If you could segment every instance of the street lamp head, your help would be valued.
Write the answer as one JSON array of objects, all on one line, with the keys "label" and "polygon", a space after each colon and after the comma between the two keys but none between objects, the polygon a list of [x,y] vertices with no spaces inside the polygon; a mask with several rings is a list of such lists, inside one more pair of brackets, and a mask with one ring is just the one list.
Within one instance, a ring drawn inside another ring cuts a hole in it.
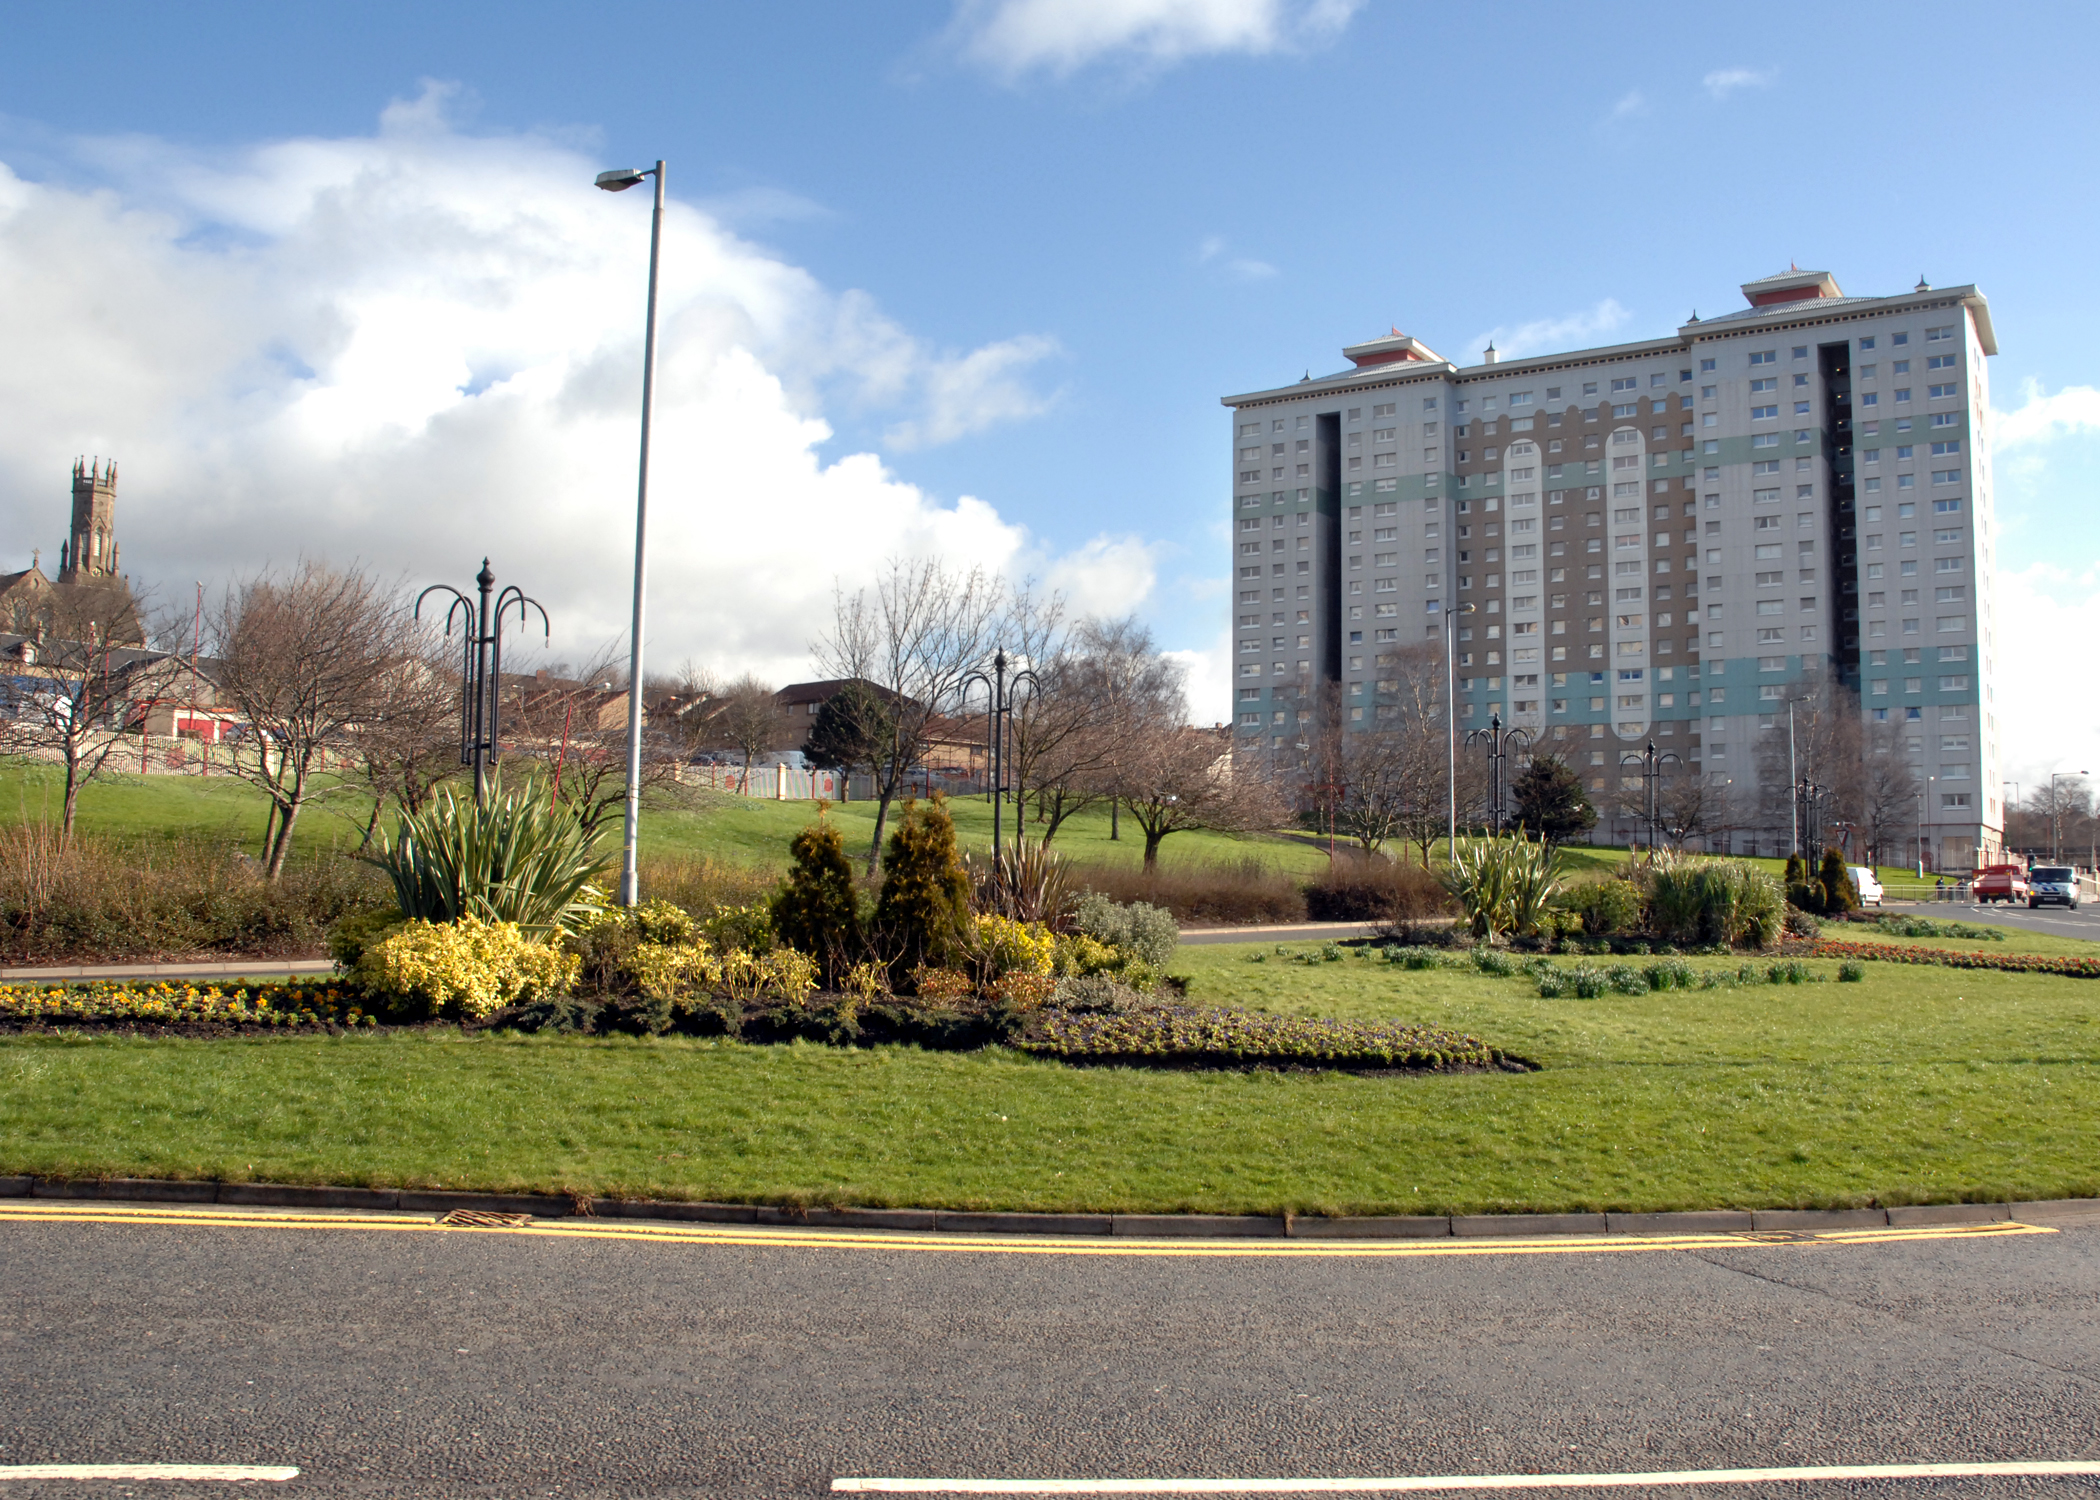
[{"label": "street lamp head", "polygon": [[643,169],[625,168],[600,172],[595,179],[595,184],[598,188],[611,192],[623,191],[642,182],[649,174]]}]

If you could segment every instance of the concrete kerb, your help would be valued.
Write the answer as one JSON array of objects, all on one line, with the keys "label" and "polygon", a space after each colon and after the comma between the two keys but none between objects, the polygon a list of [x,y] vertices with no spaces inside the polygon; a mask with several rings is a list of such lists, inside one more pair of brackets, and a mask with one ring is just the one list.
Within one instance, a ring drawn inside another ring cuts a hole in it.
[{"label": "concrete kerb", "polygon": [[1181,1214],[1076,1214],[808,1207],[255,1183],[138,1179],[62,1179],[0,1175],[0,1197],[406,1212],[441,1214],[460,1209],[551,1218],[577,1217],[873,1231],[1089,1237],[1363,1239],[1656,1236],[1767,1231],[1824,1232],[1866,1228],[1997,1222],[2100,1223],[2100,1199],[1918,1205],[1860,1209],[1424,1216],[1284,1216]]}]

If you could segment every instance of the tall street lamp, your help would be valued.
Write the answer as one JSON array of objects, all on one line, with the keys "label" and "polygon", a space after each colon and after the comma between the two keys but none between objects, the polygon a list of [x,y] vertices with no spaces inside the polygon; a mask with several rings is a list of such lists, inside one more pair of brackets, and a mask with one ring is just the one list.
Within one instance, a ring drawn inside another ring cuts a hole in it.
[{"label": "tall street lamp", "polygon": [[1474,612],[1474,604],[1467,602],[1444,610],[1445,639],[1447,659],[1447,686],[1446,707],[1447,729],[1447,858],[1455,851],[1456,803],[1456,785],[1455,776],[1457,737],[1456,731],[1454,615]]},{"label": "tall street lamp", "polygon": [[[515,585],[508,585],[490,601],[496,580],[486,557],[475,579],[479,604],[451,585],[437,584],[425,588],[417,597],[413,617],[419,619],[423,601],[433,593],[450,594],[443,628],[448,638],[456,615],[462,623],[462,688],[460,764],[472,766],[476,807],[485,801],[490,765],[500,764],[501,636],[505,612],[515,607],[522,629],[527,625],[530,610],[540,611],[544,634],[552,635],[545,609]],[[556,792],[560,772],[557,763]]]},{"label": "tall street lamp", "polygon": [[[1788,725],[1789,783],[1794,786],[1799,780],[1796,762],[1795,718],[1794,713],[1795,704],[1809,700],[1809,694],[1788,699]],[[1798,855],[1802,854],[1800,831],[1799,804],[1797,799],[1792,810],[1792,853]]]},{"label": "tall street lamp", "polygon": [[2061,824],[2061,807],[2057,797],[2056,782],[2065,774],[2083,776],[2090,773],[2083,771],[2073,773],[2051,773],[2050,782],[2051,796],[2052,836],[2052,863],[2061,863],[2060,846]]},{"label": "tall street lamp", "polygon": [[627,758],[622,866],[617,900],[627,907],[638,903],[637,848],[642,745],[643,637],[646,566],[646,514],[656,337],[661,230],[664,205],[665,163],[659,159],[651,169],[616,169],[598,173],[594,185],[609,192],[621,192],[649,177],[654,177],[654,202],[651,230],[640,439],[630,651]]},{"label": "tall street lamp", "polygon": [[1488,822],[1491,834],[1499,836],[1505,826],[1507,815],[1507,760],[1512,755],[1528,754],[1533,738],[1527,730],[1504,727],[1498,711],[1491,715],[1488,729],[1472,731],[1467,737],[1468,746],[1476,742],[1485,743],[1489,774]]},{"label": "tall street lamp", "polygon": [[1620,764],[1622,771],[1629,766],[1640,768],[1640,774],[1644,784],[1647,823],[1649,830],[1649,855],[1652,863],[1657,841],[1658,813],[1657,786],[1666,766],[1671,763],[1682,764],[1680,757],[1671,752],[1658,753],[1657,748],[1651,739],[1647,745],[1645,755],[1629,753],[1622,754]]},{"label": "tall street lamp", "polygon": [[1917,794],[1918,804],[1918,829],[1916,859],[1916,875],[1921,882],[1924,873],[1923,856],[1927,846],[1925,817],[1926,805],[1937,777],[1927,777],[1927,787]]},{"label": "tall street lamp", "polygon": [[[1011,717],[1017,705],[1015,695],[1025,682],[1032,692],[1040,691],[1040,682],[1032,670],[1023,669],[1008,675],[1009,659],[1001,648],[995,648],[992,676],[978,670],[967,674],[962,682],[960,692],[966,696],[971,683],[983,683],[988,695],[987,736],[988,799],[992,807],[992,833],[993,865],[995,874],[1003,868],[1001,813],[1005,795],[1009,789],[1006,778],[1007,745]],[[1023,809],[1020,797],[1016,796],[1016,860],[1023,842]]]}]

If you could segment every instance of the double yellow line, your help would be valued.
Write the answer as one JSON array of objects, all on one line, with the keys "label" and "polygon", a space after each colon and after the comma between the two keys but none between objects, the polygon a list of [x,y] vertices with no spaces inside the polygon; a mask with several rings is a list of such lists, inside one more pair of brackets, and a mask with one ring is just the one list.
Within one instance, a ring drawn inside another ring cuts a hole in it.
[{"label": "double yellow line", "polygon": [[540,1221],[518,1226],[447,1225],[427,1216],[392,1213],[317,1213],[286,1210],[163,1207],[0,1199],[0,1223],[65,1223],[201,1229],[254,1229],[500,1235],[698,1245],[896,1252],[1223,1258],[1429,1258],[1479,1256],[1596,1254],[1869,1244],[2052,1234],[2054,1229],[2012,1222],[1843,1230],[1780,1239],[1730,1233],[1409,1240],[1132,1239],[885,1232],[577,1219]]}]

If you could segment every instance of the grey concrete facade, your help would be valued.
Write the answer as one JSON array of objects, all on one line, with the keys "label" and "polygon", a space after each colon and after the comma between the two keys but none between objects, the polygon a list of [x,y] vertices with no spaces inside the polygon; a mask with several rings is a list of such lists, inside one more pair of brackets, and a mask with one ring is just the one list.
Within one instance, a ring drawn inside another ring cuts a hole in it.
[{"label": "grey concrete facade", "polygon": [[[1241,746],[1286,752],[1312,717],[1317,693],[1338,694],[1347,728],[1377,727],[1382,668],[1405,646],[1449,643],[1461,732],[1499,715],[1583,772],[1594,796],[1617,787],[1621,756],[1653,744],[1741,799],[1760,776],[1759,746],[1785,727],[1786,701],[1825,679],[1856,693],[1865,724],[1894,739],[1924,794],[1920,833],[1936,868],[1963,869],[1999,849],[2002,815],[1990,590],[1995,556],[1986,357],[1996,352],[1987,301],[1973,285],[1879,297],[1845,296],[1827,273],[1791,271],[1743,285],[1743,310],[1684,324],[1672,338],[1461,366],[1401,333],[1344,349],[1350,370],[1223,399],[1233,423],[1235,718]],[[1759,841],[1738,818],[1734,848]]]}]

